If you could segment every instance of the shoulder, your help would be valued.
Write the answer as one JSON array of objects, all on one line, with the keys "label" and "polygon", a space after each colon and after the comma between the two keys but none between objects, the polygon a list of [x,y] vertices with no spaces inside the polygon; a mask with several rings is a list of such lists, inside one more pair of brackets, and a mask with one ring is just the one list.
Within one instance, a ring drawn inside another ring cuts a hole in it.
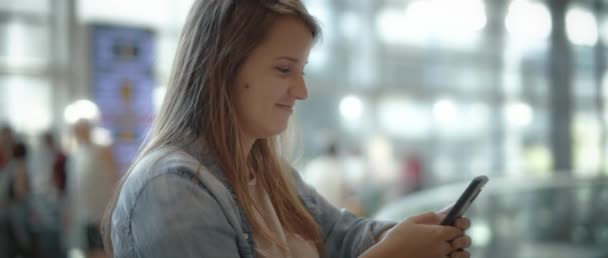
[{"label": "shoulder", "polygon": [[239,225],[236,215],[235,205],[227,196],[227,190],[212,179],[200,162],[179,148],[164,148],[151,152],[137,162],[121,187],[116,206],[112,214],[112,240],[115,253],[122,254],[133,253],[135,249],[146,250],[156,250],[154,246],[166,248],[171,248],[166,243],[174,243],[170,238],[176,240],[186,238],[201,238],[210,230],[221,232],[230,232],[232,236]]},{"label": "shoulder", "polygon": [[155,200],[168,200],[181,201],[178,196],[204,195],[208,197],[203,199],[220,205],[228,214],[232,220],[236,218],[237,204],[227,186],[214,175],[205,165],[182,149],[178,147],[169,146],[157,149],[140,158],[125,179],[119,189],[117,202],[112,217],[122,217],[124,221],[129,221],[134,208],[146,192],[150,196],[155,196]]},{"label": "shoulder", "polygon": [[196,174],[201,166],[196,160],[182,150],[176,147],[164,147],[153,151],[144,156],[134,165],[122,184],[119,190],[120,191],[117,206],[117,208],[132,208],[144,189],[152,182],[156,182],[167,181],[166,178],[171,177],[181,178],[186,180],[171,181],[174,182],[187,183],[202,186],[196,179]]}]

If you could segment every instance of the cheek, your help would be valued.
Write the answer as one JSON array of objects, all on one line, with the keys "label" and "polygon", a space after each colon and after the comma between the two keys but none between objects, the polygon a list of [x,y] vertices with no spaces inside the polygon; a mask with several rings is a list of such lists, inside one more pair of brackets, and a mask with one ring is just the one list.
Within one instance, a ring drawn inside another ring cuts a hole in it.
[{"label": "cheek", "polygon": [[289,83],[287,79],[278,78],[267,73],[266,75],[257,77],[255,81],[247,83],[241,81],[237,87],[236,92],[237,110],[239,111],[241,118],[251,121],[254,120],[267,120],[271,118],[276,111],[274,107],[276,103],[279,103],[287,94]]},{"label": "cheek", "polygon": [[240,119],[247,122],[251,122],[263,119],[264,116],[270,111],[267,104],[269,102],[266,97],[261,94],[256,88],[249,84],[243,84],[237,91],[234,98],[235,102],[236,112]]},{"label": "cheek", "polygon": [[275,103],[280,101],[288,95],[288,91],[290,82],[289,79],[284,79],[276,78],[278,79],[268,80],[268,82],[262,86],[263,90],[261,90],[262,94],[267,102],[271,102]]}]

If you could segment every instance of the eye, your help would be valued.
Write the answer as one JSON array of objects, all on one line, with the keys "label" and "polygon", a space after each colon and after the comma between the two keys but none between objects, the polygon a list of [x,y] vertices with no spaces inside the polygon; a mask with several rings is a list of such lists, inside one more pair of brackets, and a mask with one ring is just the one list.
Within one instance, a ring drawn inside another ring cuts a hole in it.
[{"label": "eye", "polygon": [[276,69],[280,72],[284,74],[288,74],[290,72],[290,68],[288,67],[276,67]]}]

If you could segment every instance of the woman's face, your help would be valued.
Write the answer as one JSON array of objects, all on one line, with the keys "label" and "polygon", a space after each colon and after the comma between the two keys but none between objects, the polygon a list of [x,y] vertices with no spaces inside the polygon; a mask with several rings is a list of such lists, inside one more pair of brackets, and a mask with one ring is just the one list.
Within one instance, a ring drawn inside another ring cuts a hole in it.
[{"label": "woman's face", "polygon": [[232,99],[242,132],[248,137],[255,139],[270,137],[278,134],[286,129],[295,104],[297,100],[307,99],[307,91],[303,76],[303,68],[307,60],[313,41],[312,33],[302,21],[292,17],[284,17],[277,20],[271,28],[267,37],[251,54],[246,60],[237,74],[235,89]]}]

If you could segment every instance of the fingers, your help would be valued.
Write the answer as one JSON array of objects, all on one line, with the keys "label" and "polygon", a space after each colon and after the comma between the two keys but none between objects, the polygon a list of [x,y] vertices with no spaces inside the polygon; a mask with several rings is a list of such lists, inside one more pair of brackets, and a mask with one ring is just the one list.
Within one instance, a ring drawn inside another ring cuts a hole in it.
[{"label": "fingers", "polygon": [[448,241],[454,240],[458,237],[463,235],[464,233],[463,231],[455,227],[449,226],[435,226],[436,230],[436,235],[439,240]]},{"label": "fingers", "polygon": [[470,253],[468,251],[464,250],[459,250],[450,254],[449,258],[470,258]]},{"label": "fingers", "polygon": [[455,227],[449,226],[429,225],[426,227],[433,227],[436,235],[436,239],[442,242],[436,249],[438,251],[437,256],[444,256],[450,258],[469,258],[470,256],[468,252],[462,249],[470,247],[472,242],[470,236],[464,235],[464,231],[461,230]]},{"label": "fingers", "polygon": [[470,256],[469,252],[463,249],[457,248],[455,248],[447,242],[444,242],[446,243],[442,244],[436,249],[438,253],[436,255],[438,256],[452,258],[469,258]]},{"label": "fingers", "polygon": [[464,249],[470,247],[471,243],[472,242],[470,237],[466,235],[464,235],[459,237],[458,237],[451,242],[452,248],[457,249]]},{"label": "fingers", "polygon": [[471,243],[471,238],[468,236],[464,235],[459,237],[455,239],[451,242],[451,247],[454,251],[450,253],[449,257],[452,258],[469,258],[471,254],[467,251],[462,249],[464,249],[470,247]]},{"label": "fingers", "polygon": [[447,242],[444,242],[437,247],[436,251],[438,252],[437,254],[438,256],[442,256],[449,257],[452,252],[453,254],[454,250],[451,245]]},{"label": "fingers", "polygon": [[470,220],[467,218],[463,217],[456,219],[454,226],[462,230],[466,230],[470,228],[471,224]]}]

